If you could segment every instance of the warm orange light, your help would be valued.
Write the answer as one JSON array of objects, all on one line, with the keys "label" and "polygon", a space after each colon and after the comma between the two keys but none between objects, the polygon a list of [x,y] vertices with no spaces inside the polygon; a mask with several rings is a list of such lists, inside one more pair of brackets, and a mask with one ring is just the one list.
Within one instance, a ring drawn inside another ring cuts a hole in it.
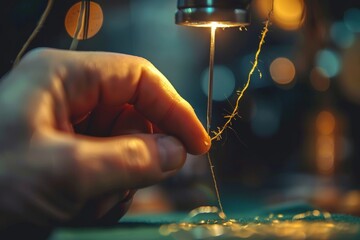
[{"label": "warm orange light", "polygon": [[360,191],[358,190],[352,190],[345,195],[343,203],[345,211],[345,212],[350,213],[358,212],[358,211],[360,208]]},{"label": "warm orange light", "polygon": [[279,84],[284,85],[291,83],[294,79],[296,72],[294,64],[289,60],[290,59],[280,57],[276,59],[271,63],[270,68],[270,73],[272,78],[275,82]]},{"label": "warm orange light", "polygon": [[316,127],[318,132],[323,135],[329,135],[333,133],[335,128],[336,121],[334,116],[331,112],[327,111],[323,111],[321,112],[320,112],[316,120]]},{"label": "warm orange light", "polygon": [[336,121],[334,116],[331,112],[327,111],[321,111],[318,115],[316,119],[316,128],[317,132],[316,145],[316,162],[317,168],[320,174],[325,175],[330,175],[334,173],[335,167],[335,148],[336,150],[335,143],[335,133]]},{"label": "warm orange light", "polygon": [[299,28],[302,24],[304,20],[305,6],[304,1],[302,0],[275,0],[274,3],[274,19],[277,24],[278,25],[282,28],[283,28],[287,30],[294,30]]},{"label": "warm orange light", "polygon": [[295,30],[299,28],[302,24],[304,20],[305,14],[305,5],[304,0],[257,0],[254,2],[254,6],[262,17],[266,17],[270,11],[272,6],[272,2],[274,1],[273,22],[278,26],[286,30]]},{"label": "warm orange light", "polygon": [[334,170],[335,160],[335,147],[334,136],[319,136],[317,140],[317,154],[316,159],[317,157],[317,166],[320,173],[325,175],[332,174]]},{"label": "warm orange light", "polygon": [[[96,3],[91,1],[90,4],[89,21],[89,25],[87,34],[87,38],[90,38],[97,34],[100,29],[101,29],[103,22],[103,13],[101,8],[99,4]],[[79,15],[81,6],[81,2],[77,2],[79,3],[74,4],[68,11],[65,18],[65,27],[68,34],[72,37],[74,37],[78,22]],[[83,39],[84,24],[82,24],[80,31],[77,37],[79,40],[83,40],[84,38]],[[83,15],[83,21],[84,19],[85,15],[84,17]],[[84,21],[81,22],[84,23]]]},{"label": "warm orange light", "polygon": [[272,6],[272,1],[274,0],[253,0],[252,2],[252,6],[254,6],[254,7],[258,13],[262,18],[266,18],[268,15],[270,11]]},{"label": "warm orange light", "polygon": [[315,68],[311,71],[310,76],[310,81],[312,86],[315,90],[323,92],[327,90],[329,90],[328,89],[330,85],[330,79],[324,74],[322,69],[318,68]]},{"label": "warm orange light", "polygon": [[218,21],[204,21],[202,22],[190,22],[185,24],[188,26],[195,27],[212,28],[223,28],[236,27],[240,27],[240,29],[245,28],[246,26],[246,24],[234,22]]},{"label": "warm orange light", "polygon": [[323,175],[331,175],[334,171],[334,157],[332,156],[327,157],[321,158],[321,164],[318,165],[319,172]]}]

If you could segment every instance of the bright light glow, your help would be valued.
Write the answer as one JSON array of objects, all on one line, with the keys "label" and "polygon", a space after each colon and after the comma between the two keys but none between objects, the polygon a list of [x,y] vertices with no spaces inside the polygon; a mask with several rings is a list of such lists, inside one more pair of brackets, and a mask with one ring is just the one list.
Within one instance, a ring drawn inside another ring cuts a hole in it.
[{"label": "bright light glow", "polygon": [[[90,0],[89,26],[88,29],[87,38],[90,38],[94,36],[98,33],[102,26],[103,22],[103,13],[101,8],[100,5]],[[81,6],[81,2],[77,2],[79,3],[74,4],[68,11],[65,18],[65,27],[68,34],[72,37],[74,37],[76,29],[78,22],[79,14]],[[84,26],[81,26],[80,33],[79,31],[78,38],[79,40],[83,40],[83,36]],[[84,18],[86,16],[83,16],[83,20]]]},{"label": "bright light glow", "polygon": [[294,64],[290,60],[286,58],[281,57],[276,59],[271,63],[270,68],[270,72],[271,76],[274,81],[275,82],[281,85],[285,85],[291,83],[294,79],[296,72]]},{"label": "bright light glow", "polygon": [[348,48],[349,47],[354,43],[355,39],[354,33],[349,30],[346,26],[344,22],[336,22],[331,26],[330,33],[331,37],[334,42],[340,47],[344,48]]},{"label": "bright light glow", "polygon": [[303,0],[277,0],[275,1],[274,2],[274,17],[275,21],[280,27],[285,29],[288,30],[294,30],[299,28],[302,24],[304,20],[305,6]]},{"label": "bright light glow", "polygon": [[222,23],[218,22],[212,22],[211,21],[210,26],[213,30],[215,27],[215,29],[219,27],[223,27],[228,25],[223,25]]},{"label": "bright light glow", "polygon": [[310,74],[310,81],[313,88],[318,91],[323,92],[328,90],[330,86],[330,79],[326,76],[321,68],[314,67],[316,68],[313,68]]},{"label": "bright light glow", "polygon": [[[278,26],[286,30],[295,30],[299,28],[303,24],[305,16],[305,5],[303,0],[275,0],[274,3],[273,22]],[[253,4],[255,8],[259,13],[262,17],[266,17],[271,9],[273,0],[256,0]]]},{"label": "bright light glow", "polygon": [[356,8],[351,8],[346,11],[344,17],[345,24],[348,28],[350,30],[354,32],[360,32],[360,9]]},{"label": "bright light glow", "polygon": [[333,51],[328,49],[326,49],[318,52],[316,57],[316,61],[317,67],[321,68],[326,76],[330,78],[335,76],[340,72],[341,66],[340,60],[338,55]]},{"label": "bright light glow", "polygon": [[209,27],[207,28],[215,27],[220,28],[237,27],[245,27],[246,24],[242,23],[232,22],[228,22],[224,21],[220,22],[210,22],[205,21],[201,22],[186,22],[187,27],[188,26],[195,27]]},{"label": "bright light glow", "polygon": [[[235,76],[233,72],[227,67],[222,65],[215,65],[214,68],[214,72],[213,93],[213,100],[217,101],[221,101],[225,100],[229,98],[233,92],[235,88]],[[201,84],[204,94],[207,96],[208,87],[209,69],[207,68],[203,71]]]}]

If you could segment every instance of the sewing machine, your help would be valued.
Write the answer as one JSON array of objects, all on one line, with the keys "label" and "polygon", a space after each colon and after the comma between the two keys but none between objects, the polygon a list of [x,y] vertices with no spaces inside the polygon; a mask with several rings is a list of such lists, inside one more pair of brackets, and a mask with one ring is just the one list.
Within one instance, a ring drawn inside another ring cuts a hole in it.
[{"label": "sewing machine", "polygon": [[215,23],[221,27],[237,27],[247,25],[250,23],[249,7],[251,0],[178,0],[178,10],[176,14],[175,19],[176,24],[194,27],[208,27]]}]

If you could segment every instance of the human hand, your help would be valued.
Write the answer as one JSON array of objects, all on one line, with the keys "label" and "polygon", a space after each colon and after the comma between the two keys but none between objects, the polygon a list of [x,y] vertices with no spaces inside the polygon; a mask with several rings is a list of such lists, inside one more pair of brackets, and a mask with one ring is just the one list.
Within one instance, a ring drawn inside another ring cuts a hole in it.
[{"label": "human hand", "polygon": [[190,105],[180,97],[165,77],[152,65],[142,58],[112,53],[77,52],[46,49],[37,49],[25,56],[18,66],[5,76],[0,86],[0,226],[29,222],[36,225],[79,224],[94,224],[116,221],[126,212],[134,190],[156,183],[176,173],[185,161],[186,153],[201,154],[209,150],[211,142],[209,138]]}]

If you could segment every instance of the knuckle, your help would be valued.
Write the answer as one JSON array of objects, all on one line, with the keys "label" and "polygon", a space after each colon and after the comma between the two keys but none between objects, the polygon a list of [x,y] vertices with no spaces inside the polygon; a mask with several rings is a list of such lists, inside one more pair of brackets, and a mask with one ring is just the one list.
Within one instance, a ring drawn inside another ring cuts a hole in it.
[{"label": "knuckle", "polygon": [[58,153],[54,153],[55,159],[53,159],[51,175],[53,182],[54,186],[58,186],[60,191],[63,192],[65,198],[69,199],[70,201],[77,202],[81,200],[83,196],[82,191],[82,183],[81,179],[82,177],[81,166],[76,148],[69,146],[65,146],[58,149]]},{"label": "knuckle", "polygon": [[25,54],[25,55],[21,60],[18,66],[18,68],[23,69],[21,70],[29,72],[34,72],[36,69],[40,72],[47,72],[52,71],[49,69],[54,69],[56,60],[57,58],[54,57],[54,52],[55,50],[48,48],[37,48],[32,50]]},{"label": "knuckle", "polygon": [[145,142],[140,139],[132,139],[127,142],[126,149],[126,155],[125,157],[127,166],[131,169],[132,169],[136,172],[141,172],[145,169],[150,168],[149,167],[151,163],[151,155],[145,143]]},{"label": "knuckle", "polygon": [[143,57],[135,56],[134,56],[136,60],[139,63],[144,66],[152,66],[152,63],[147,59]]},{"label": "knuckle", "polygon": [[49,48],[41,47],[30,50],[25,56],[24,56],[22,61],[25,62],[37,62],[41,59],[46,59],[52,55],[53,50]]},{"label": "knuckle", "polygon": [[157,68],[147,59],[142,57],[135,57],[136,61],[135,61],[138,66],[141,66],[139,67],[143,70],[142,71],[148,72],[146,71],[153,71]]},{"label": "knuckle", "polygon": [[157,162],[157,158],[151,151],[151,144],[144,141],[140,139],[133,139],[127,142],[124,156],[122,161],[124,166],[120,166],[123,168],[124,179],[128,180],[127,184],[129,188],[138,187],[144,187],[156,182],[161,178],[161,174],[159,170]]}]

